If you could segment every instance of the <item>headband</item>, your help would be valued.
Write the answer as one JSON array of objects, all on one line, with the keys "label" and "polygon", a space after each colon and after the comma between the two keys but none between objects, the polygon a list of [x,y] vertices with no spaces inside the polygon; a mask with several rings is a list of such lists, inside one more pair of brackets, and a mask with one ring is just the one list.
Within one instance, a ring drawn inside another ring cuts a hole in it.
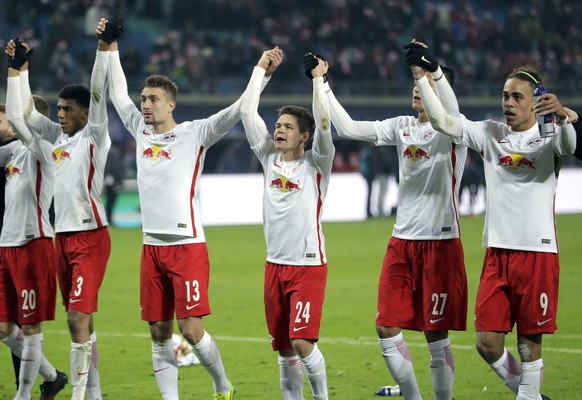
[{"label": "headband", "polygon": [[537,85],[537,84],[542,83],[536,79],[533,75],[528,72],[520,70],[515,73],[517,74],[521,74],[525,75],[530,79]]}]

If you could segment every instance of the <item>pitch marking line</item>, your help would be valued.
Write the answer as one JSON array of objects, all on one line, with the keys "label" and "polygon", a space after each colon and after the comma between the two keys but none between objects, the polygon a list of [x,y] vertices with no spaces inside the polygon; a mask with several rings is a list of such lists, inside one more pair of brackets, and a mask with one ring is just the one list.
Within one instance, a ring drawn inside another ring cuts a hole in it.
[{"label": "pitch marking line", "polygon": [[[375,346],[379,346],[377,337],[361,337],[357,338],[343,337],[324,337],[319,340],[320,344],[341,345]],[[268,337],[245,337],[212,335],[217,341],[269,343]],[[98,337],[122,337],[151,338],[147,332],[143,333],[131,333],[109,332],[98,331]],[[545,346],[543,348],[543,352],[582,354],[582,348],[564,348]],[[559,340],[570,340],[568,341],[582,340],[582,335],[560,335],[552,337],[552,341]],[[453,342],[450,348],[464,350],[475,350],[475,345],[466,345],[454,344],[455,337],[452,337]],[[425,342],[407,341],[409,347],[425,347],[428,345]],[[44,332],[62,335],[69,335],[69,331],[61,330],[48,330]]]}]

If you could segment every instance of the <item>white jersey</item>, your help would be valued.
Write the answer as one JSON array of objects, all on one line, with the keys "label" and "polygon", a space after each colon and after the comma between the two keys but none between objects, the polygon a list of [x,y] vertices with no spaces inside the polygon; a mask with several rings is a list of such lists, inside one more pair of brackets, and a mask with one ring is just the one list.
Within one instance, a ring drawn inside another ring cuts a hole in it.
[{"label": "white jersey", "polygon": [[284,265],[304,265],[317,266],[326,263],[325,240],[322,229],[321,219],[324,201],[327,193],[335,151],[331,135],[327,102],[323,89],[323,78],[314,78],[314,98],[313,113],[316,123],[316,129],[313,141],[313,149],[307,151],[297,160],[285,162],[281,160],[281,152],[277,150],[267,128],[257,112],[259,97],[259,82],[265,71],[259,67],[255,67],[246,93],[249,97],[247,101],[251,106],[246,117],[243,109],[243,124],[252,149],[260,160],[264,173],[263,217],[264,231],[267,247],[267,261]]},{"label": "white jersey", "polygon": [[40,139],[38,135],[34,134],[30,136],[32,140],[26,146],[21,140],[16,140],[0,148],[0,164],[6,177],[5,196],[5,207],[2,232],[0,238],[0,247],[14,247],[23,245],[34,239],[48,237],[53,237],[53,230],[49,218],[49,210],[53,193],[53,167],[50,159],[51,149],[51,144]]},{"label": "white jersey", "polygon": [[460,139],[470,147],[479,152],[483,156],[487,191],[486,218],[483,239],[483,246],[520,250],[557,253],[554,207],[554,200],[560,159],[572,154],[576,145],[576,133],[571,124],[563,120],[560,126],[556,127],[558,134],[550,138],[540,138],[537,124],[533,123],[531,128],[522,132],[514,132],[508,125],[495,121],[489,120],[478,122],[469,121],[464,118],[448,115],[431,89],[427,77],[422,77],[417,82],[423,100],[423,104],[433,124],[451,136]]},{"label": "white jersey", "polygon": [[381,121],[374,121],[376,133],[376,145],[395,145],[397,149],[399,168],[399,184],[398,211],[393,231],[393,237],[412,240],[436,240],[459,238],[458,209],[458,194],[467,154],[467,147],[456,143],[449,137],[434,130],[429,123],[420,123],[417,118],[410,116],[401,116]]},{"label": "white jersey", "polygon": [[127,92],[127,84],[122,68],[118,52],[111,52],[111,68],[110,91],[112,101],[125,126],[136,140],[137,176],[141,210],[142,227],[144,234],[144,243],[155,245],[168,245],[180,243],[206,242],[200,212],[200,207],[198,198],[199,182],[208,148],[222,138],[240,119],[240,99],[229,107],[205,119],[183,122],[170,131],[162,134],[155,134],[151,127],[145,124],[144,119],[140,111],[131,100]]},{"label": "white jersey", "polygon": [[321,265],[327,262],[325,250],[325,240],[322,229],[321,220],[323,205],[328,189],[334,154],[323,157],[312,150],[306,151],[300,159],[290,162],[282,162],[279,153],[270,137],[266,137],[263,141],[252,149],[257,155],[264,169],[264,186],[263,209],[264,232],[267,245],[267,261],[285,265]]},{"label": "white jersey", "polygon": [[24,122],[24,109],[19,92],[21,87],[20,76],[8,77],[6,113],[9,121],[13,128],[17,138],[22,140],[16,140],[0,148],[0,164],[6,177],[5,196],[5,206],[3,228],[0,238],[0,246],[5,247],[21,246],[34,239],[54,236],[49,217],[49,210],[53,194],[54,173],[51,158],[51,144],[41,139],[39,135],[31,132]]},{"label": "white jersey", "polygon": [[200,212],[200,207],[198,198],[199,182],[207,150],[210,146],[221,138],[225,132],[219,135],[213,134],[208,120],[198,120],[181,123],[165,134],[155,134],[150,126],[146,125],[140,111],[136,107],[132,113],[122,117],[125,126],[136,139],[137,178],[140,201],[143,232],[153,234],[177,235],[197,239],[192,242],[205,242],[205,237]]},{"label": "white jersey", "polygon": [[56,232],[71,232],[92,230],[108,225],[102,199],[103,178],[106,160],[111,143],[108,132],[108,121],[105,97],[106,81],[109,59],[109,52],[97,51],[95,63],[91,77],[91,96],[88,121],[87,125],[73,135],[64,134],[59,124],[54,122],[35,111],[31,114],[29,122],[35,130],[41,132],[43,137],[54,143],[52,150],[52,158],[55,170],[54,191],[55,215]]},{"label": "white jersey", "polygon": [[558,253],[555,223],[554,200],[560,163],[558,156],[554,150],[558,136],[551,138],[540,138],[537,124],[522,132],[514,132],[508,125],[492,120],[474,122],[464,119],[463,124],[463,140],[472,148],[481,153],[483,158],[487,190],[486,217],[483,238],[483,246],[521,250]]},{"label": "white jersey", "polygon": [[[327,94],[329,99],[332,121],[341,137],[372,142],[376,145],[394,145],[397,149],[399,168],[399,183],[398,210],[392,236],[407,240],[441,240],[458,238],[460,234],[458,220],[458,194],[467,154],[467,147],[458,144],[452,139],[433,129],[429,122],[422,123],[414,116],[401,116],[379,121],[353,121],[349,115],[336,98],[332,91],[328,89]],[[440,78],[435,84],[452,115],[459,115],[458,105],[448,81]]]}]

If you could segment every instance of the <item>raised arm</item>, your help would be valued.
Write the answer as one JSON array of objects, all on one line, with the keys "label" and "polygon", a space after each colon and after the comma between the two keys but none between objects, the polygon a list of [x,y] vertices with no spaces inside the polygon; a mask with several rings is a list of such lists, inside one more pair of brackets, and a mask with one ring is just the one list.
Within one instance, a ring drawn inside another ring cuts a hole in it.
[{"label": "raised arm", "polygon": [[458,138],[462,137],[463,127],[462,117],[458,116],[452,116],[446,111],[438,97],[432,89],[423,69],[417,66],[410,66],[413,72],[413,76],[418,86],[424,109],[434,129],[449,136]]},{"label": "raised arm", "polygon": [[[406,60],[409,65],[417,65],[430,72],[435,83],[437,94],[445,110],[452,116],[459,116],[460,114],[458,102],[452,88],[454,80],[454,73],[452,69],[444,66],[441,68],[438,61],[428,50],[428,46],[424,43],[414,39],[402,48],[407,49]],[[447,73],[445,75],[445,68]]]},{"label": "raised arm", "polygon": [[[28,69],[28,59],[32,52],[27,45],[23,44],[17,39],[11,39],[7,45],[5,52],[8,57],[8,73],[6,99],[6,113],[8,120],[12,126],[17,137],[23,141],[27,147],[31,144],[34,138],[32,133],[26,125],[23,113],[23,100],[24,96],[21,95],[21,88],[20,79],[21,69]],[[32,98],[29,92],[28,97]]]},{"label": "raised arm", "polygon": [[96,60],[92,71],[90,84],[91,98],[88,117],[88,123],[93,126],[99,126],[107,123],[106,94],[107,85],[106,84],[107,74],[109,67],[109,51],[104,51],[98,50],[96,53]]},{"label": "raised arm", "polygon": [[6,101],[6,113],[8,120],[12,126],[17,137],[29,148],[34,139],[33,134],[26,125],[23,114],[23,109],[20,94],[20,80],[19,71],[13,68],[9,68],[7,84]]},{"label": "raised arm", "polygon": [[260,83],[265,74],[265,70],[259,66],[255,66],[250,80],[241,100],[241,120],[248,140],[251,147],[253,147],[260,143],[266,136],[269,136],[269,132],[264,121],[258,113],[258,107],[260,96]]},{"label": "raised arm", "polygon": [[[121,35],[123,31],[122,19],[114,16],[107,19],[101,18],[97,25],[96,32],[98,38],[100,39],[99,44],[101,50],[109,52],[108,75],[108,87],[109,97],[120,118],[126,127],[132,114],[140,111],[129,97],[128,90],[127,81],[122,68],[117,40]],[[134,135],[134,131],[129,129],[130,134]]]},{"label": "raised arm", "polygon": [[10,69],[13,69],[11,76],[19,75],[19,79],[20,85],[15,90],[21,101],[22,113],[24,121],[27,125],[27,131],[28,128],[40,133],[45,140],[54,143],[61,132],[60,125],[54,122],[44,115],[40,113],[35,109],[29,83],[29,70],[28,72],[29,60],[33,51],[26,43],[22,43],[17,39],[11,39],[7,44],[5,52],[9,58]]},{"label": "raised arm", "polygon": [[568,123],[568,119],[562,119],[559,125],[560,127],[558,133],[554,142],[554,150],[556,154],[563,158],[564,157],[575,154],[577,143],[577,138],[576,131],[572,123]]},{"label": "raised arm", "polygon": [[31,91],[29,82],[29,78],[28,63],[20,70],[20,94],[21,100],[23,107],[23,112],[24,120],[28,121],[33,113],[39,113],[35,108],[35,106]]},{"label": "raised arm", "polygon": [[324,91],[328,99],[331,121],[335,127],[337,132],[340,137],[370,142],[376,142],[377,138],[373,121],[354,121],[351,117],[340,103],[335,96],[328,83],[324,83],[325,88]]},{"label": "raised arm", "polygon": [[[214,138],[210,144],[214,143],[230,130],[241,118],[241,106],[244,93],[237,101],[228,107],[209,117],[206,122],[210,124],[210,128]],[[258,96],[266,86],[270,79],[270,76],[282,61],[283,55],[282,51],[277,47],[269,51],[271,64],[265,68],[265,72],[260,82]]]},{"label": "raised arm", "polygon": [[576,131],[570,120],[570,116],[574,117],[573,113],[568,109],[563,106],[556,95],[552,93],[546,93],[541,96],[533,110],[541,115],[553,114],[557,120],[559,127],[557,135],[552,139],[555,153],[561,158],[574,154],[576,147]]},{"label": "raised arm", "polygon": [[20,95],[23,108],[23,115],[26,122],[29,119],[31,114],[35,109],[34,101],[32,95],[30,88],[29,80],[28,61],[22,67],[19,74],[20,78]]},{"label": "raised arm", "polygon": [[[20,95],[22,103],[24,120],[29,128],[32,129],[35,133],[39,133],[43,139],[54,144],[61,132],[61,126],[49,119],[49,116],[39,112],[35,107],[35,103],[31,91],[29,81],[29,75],[28,62],[22,66],[20,73]],[[27,46],[24,42],[23,46]]]},{"label": "raised arm", "polygon": [[576,134],[576,148],[574,154],[574,156],[580,160],[582,160],[582,121],[578,119],[576,119],[576,121],[572,124],[575,130]]},{"label": "raised arm", "polygon": [[120,118],[124,124],[128,122],[131,114],[139,110],[128,94],[128,90],[127,81],[123,71],[120,59],[120,54],[116,43],[111,46],[110,59],[110,75],[108,87],[109,91],[109,96]]},{"label": "raised arm", "polygon": [[25,105],[29,102],[32,103],[32,97],[30,89],[28,85],[28,61],[32,55],[33,51],[27,43],[20,42],[18,38],[9,39],[6,46],[5,53],[8,57],[9,72],[9,76],[20,76],[22,80],[26,81],[26,87],[21,86],[18,94],[21,98],[22,104]]},{"label": "raised arm", "polygon": [[460,116],[461,114],[459,109],[459,105],[451,84],[445,75],[445,74],[439,65],[436,72],[431,72],[437,90],[437,94],[444,108],[450,115],[455,116]]},{"label": "raised arm", "polygon": [[[335,127],[339,136],[351,139],[375,142],[377,138],[373,122],[365,121],[354,121],[348,113],[338,101],[330,87],[325,76],[329,67],[327,66],[323,81],[323,89],[328,101],[331,121]],[[306,75],[310,77],[310,70],[315,67],[311,53],[304,55],[305,61]],[[324,61],[320,56],[316,56]],[[311,62],[308,57],[312,58]]]},{"label": "raised arm", "polygon": [[564,107],[568,116],[568,118],[574,129],[576,134],[576,147],[573,155],[580,160],[582,160],[582,120],[579,119],[579,114],[575,111],[569,108]]},{"label": "raised arm", "polygon": [[[108,120],[107,109],[106,105],[107,77],[109,69],[110,52],[109,49],[110,44],[104,41],[98,26],[96,30],[96,34],[99,38],[95,61],[91,75],[90,88],[91,95],[88,118],[88,125],[95,141],[102,144],[108,137],[108,132],[107,128]],[[99,22],[100,24],[107,20],[102,18]]]},{"label": "raised arm", "polygon": [[[327,73],[329,66],[327,62],[321,55],[313,55],[310,51],[304,55],[305,69],[305,73],[308,78],[315,80],[316,75],[312,75],[314,70],[319,75],[318,68],[325,68],[322,77],[323,90],[326,95],[332,123],[335,126],[339,136],[352,139],[376,142],[376,134],[373,122],[363,121],[354,121],[335,97],[327,81]],[[324,66],[320,66],[320,61],[325,62]]]},{"label": "raised arm", "polygon": [[310,71],[313,77],[313,100],[312,109],[315,122],[316,128],[313,140],[313,150],[319,155],[323,157],[334,154],[334,147],[331,134],[331,125],[329,109],[329,102],[325,92],[324,77],[328,69],[328,65],[327,61],[317,58],[318,65]]},{"label": "raised arm", "polygon": [[240,112],[241,118],[247,138],[252,148],[260,143],[264,138],[269,136],[269,132],[264,121],[258,113],[258,107],[260,98],[262,82],[265,76],[270,76],[281,63],[283,58],[283,52],[277,47],[271,50],[263,52],[261,57],[254,69],[250,80],[245,91],[241,97],[240,106]]}]

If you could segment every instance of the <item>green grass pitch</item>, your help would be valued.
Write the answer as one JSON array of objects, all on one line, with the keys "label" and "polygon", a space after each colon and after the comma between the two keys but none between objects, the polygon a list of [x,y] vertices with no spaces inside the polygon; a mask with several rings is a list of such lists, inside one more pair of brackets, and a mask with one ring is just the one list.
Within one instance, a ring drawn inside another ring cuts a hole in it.
[{"label": "green grass pitch", "polygon": [[[380,386],[394,384],[382,360],[374,329],[378,276],[387,241],[391,233],[394,218],[352,223],[324,223],[327,246],[329,273],[319,346],[326,359],[330,399],[341,400],[375,399],[374,393]],[[206,227],[211,266],[211,303],[213,314],[204,319],[205,327],[217,341],[230,379],[237,389],[236,399],[281,399],[276,353],[271,351],[263,315],[262,292],[265,245],[261,226]],[[98,337],[101,383],[105,400],[160,399],[151,366],[151,345],[147,325],[140,320],[138,287],[141,232],[136,229],[111,229],[112,253],[100,295],[99,311],[94,317]],[[582,219],[581,215],[559,215],[557,219],[561,256],[560,293],[557,334],[544,337],[544,381],[542,391],[551,398],[561,400],[582,398],[582,323],[580,317],[580,288],[582,284],[582,270],[580,266],[580,230]],[[475,335],[472,323],[475,296],[484,251],[481,247],[482,218],[463,217],[461,225],[469,285],[468,332],[451,332],[451,339],[456,368],[454,399],[515,399],[474,350]],[[70,340],[63,308],[58,304],[56,321],[44,324],[45,355],[57,368],[68,372]],[[179,383],[181,399],[211,399],[212,380],[201,366],[180,367]],[[424,398],[432,398],[428,350],[421,333],[404,331],[413,357],[416,375]],[[14,381],[9,351],[3,344],[0,348],[0,400],[13,399]],[[506,346],[516,355],[515,336],[514,332],[507,337]],[[70,398],[72,388],[68,385],[57,398]],[[40,378],[34,386],[33,398],[39,398]],[[304,392],[306,400],[312,396],[307,382]]]}]

